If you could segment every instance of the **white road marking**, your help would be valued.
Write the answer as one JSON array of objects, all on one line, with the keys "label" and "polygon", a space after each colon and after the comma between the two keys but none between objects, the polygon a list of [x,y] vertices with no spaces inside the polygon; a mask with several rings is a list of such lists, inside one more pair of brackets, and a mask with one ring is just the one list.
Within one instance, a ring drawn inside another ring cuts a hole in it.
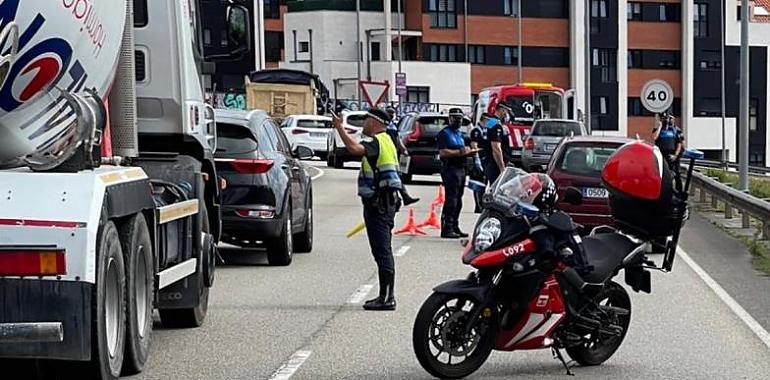
[{"label": "white road marking", "polygon": [[395,257],[399,257],[403,256],[407,253],[410,248],[410,246],[403,246],[399,248],[394,254]]},{"label": "white road marking", "polygon": [[769,349],[770,347],[770,334],[733,298],[703,269],[682,249],[678,249],[678,254],[684,261],[706,284],[731,310]]},{"label": "white road marking", "polygon": [[296,352],[290,357],[288,361],[275,371],[269,379],[270,380],[288,380],[301,366],[309,357],[312,353],[312,351],[301,350]]},{"label": "white road marking", "polygon": [[310,168],[311,168],[318,171],[318,174],[315,175],[311,177],[311,180],[315,180],[325,175],[325,171],[319,168],[314,166],[310,166]]},{"label": "white road marking", "polygon": [[369,293],[375,286],[372,284],[365,284],[358,287],[350,297],[348,298],[347,303],[350,304],[357,304],[362,303]]}]

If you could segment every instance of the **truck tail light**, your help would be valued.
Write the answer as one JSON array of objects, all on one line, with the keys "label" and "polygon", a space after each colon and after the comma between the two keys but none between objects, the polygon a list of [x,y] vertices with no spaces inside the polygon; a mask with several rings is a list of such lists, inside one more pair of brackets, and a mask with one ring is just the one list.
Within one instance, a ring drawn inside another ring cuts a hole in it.
[{"label": "truck tail light", "polygon": [[262,174],[267,172],[274,166],[274,161],[269,159],[236,159],[230,162],[230,166],[237,172],[243,174]]},{"label": "truck tail light", "polygon": [[309,133],[309,131],[304,129],[294,128],[291,133],[294,135],[305,134]]},{"label": "truck tail light", "polygon": [[66,269],[65,250],[61,249],[44,249],[22,248],[4,248],[0,247],[0,276],[45,276],[62,275],[66,274]]},{"label": "truck tail light", "polygon": [[527,138],[524,143],[524,149],[529,150],[533,150],[534,148],[534,140],[531,138]]},{"label": "truck tail light", "polygon": [[275,216],[275,212],[272,210],[259,210],[243,209],[239,209],[235,211],[238,216],[243,218],[264,219],[271,219]]}]

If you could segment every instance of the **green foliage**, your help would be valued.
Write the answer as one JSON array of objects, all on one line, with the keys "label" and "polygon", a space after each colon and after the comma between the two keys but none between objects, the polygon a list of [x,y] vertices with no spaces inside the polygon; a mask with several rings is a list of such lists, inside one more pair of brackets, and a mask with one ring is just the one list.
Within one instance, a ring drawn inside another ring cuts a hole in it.
[{"label": "green foliage", "polygon": [[[766,199],[770,198],[770,178],[751,176],[749,180],[749,193],[758,198]],[[721,182],[736,188],[738,187],[738,175],[734,173],[718,169],[710,168],[705,170],[704,174],[717,179]]]}]

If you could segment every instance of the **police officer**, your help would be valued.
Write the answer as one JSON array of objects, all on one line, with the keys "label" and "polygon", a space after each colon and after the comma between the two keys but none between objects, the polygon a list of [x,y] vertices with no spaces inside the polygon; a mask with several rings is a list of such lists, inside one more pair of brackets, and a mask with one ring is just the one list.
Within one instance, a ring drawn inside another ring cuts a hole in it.
[{"label": "police officer", "polygon": [[[679,158],[683,148],[683,144],[684,140],[682,131],[675,124],[675,119],[673,115],[664,114],[659,117],[658,121],[659,125],[653,129],[652,136],[654,143],[659,149],[673,172],[678,174],[680,169]],[[681,180],[677,174],[676,178],[678,188],[681,188]]]},{"label": "police officer", "polygon": [[[399,157],[399,163],[402,156],[410,156],[407,148],[400,137],[398,131],[398,124],[395,119],[396,115],[396,111],[393,107],[389,107],[385,110],[389,116],[391,121],[388,124],[386,131],[392,140],[397,149]],[[419,201],[421,198],[415,198],[409,195],[405,185],[402,181],[402,187],[400,194],[406,207]]]},{"label": "police officer", "polygon": [[504,123],[512,109],[506,104],[501,102],[496,105],[494,116],[490,114],[486,124],[488,145],[486,145],[485,154],[488,158],[485,168],[485,174],[489,183],[493,183],[499,176],[505,168],[512,155],[509,138],[509,132]]},{"label": "police officer", "polygon": [[441,130],[436,138],[442,165],[441,176],[445,191],[445,202],[442,209],[441,238],[452,238],[454,239],[468,236],[459,229],[459,217],[462,206],[462,198],[466,179],[465,162],[468,155],[476,154],[476,151],[466,147],[463,134],[460,129],[463,116],[462,109],[452,107],[449,111],[449,125]]},{"label": "police officer", "polygon": [[401,204],[399,192],[402,186],[398,171],[398,156],[397,149],[386,132],[390,117],[386,112],[379,109],[370,109],[363,127],[363,134],[372,137],[371,141],[356,142],[345,130],[340,119],[335,117],[334,126],[351,155],[362,157],[358,181],[358,194],[362,200],[364,219],[371,250],[378,268],[379,280],[379,296],[366,302],[363,306],[365,310],[396,310],[396,301],[394,296],[395,266],[392,250],[392,236],[391,232],[394,227],[394,217]]}]

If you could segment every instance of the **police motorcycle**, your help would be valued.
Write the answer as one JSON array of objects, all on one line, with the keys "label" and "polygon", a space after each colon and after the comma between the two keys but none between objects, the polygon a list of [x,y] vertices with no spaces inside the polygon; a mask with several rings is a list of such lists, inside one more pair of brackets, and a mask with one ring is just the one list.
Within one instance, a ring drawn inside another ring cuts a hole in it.
[{"label": "police motorcycle", "polygon": [[[687,151],[683,157],[690,159],[685,188],[674,188],[672,174],[657,148],[640,142],[631,142],[618,149],[609,159],[602,173],[603,181],[610,194],[609,202],[616,222],[614,227],[598,227],[587,237],[580,238],[570,217],[556,209],[557,190],[548,175],[507,168],[500,177],[484,194],[484,209],[462,255],[463,263],[475,269],[466,279],[449,281],[435,287],[417,314],[413,328],[413,348],[420,364],[430,374],[439,378],[464,378],[480,368],[493,350],[505,351],[550,349],[569,374],[570,368],[562,354],[562,349],[578,364],[586,366],[599,365],[611,357],[621,345],[629,327],[632,308],[628,292],[613,279],[624,269],[626,282],[635,292],[651,292],[651,270],[671,271],[681,228],[688,217],[687,197],[694,161],[703,157],[701,152]],[[653,241],[668,241],[660,266],[648,257]],[[574,204],[582,203],[582,194],[576,188],[565,188],[564,201]]]}]

